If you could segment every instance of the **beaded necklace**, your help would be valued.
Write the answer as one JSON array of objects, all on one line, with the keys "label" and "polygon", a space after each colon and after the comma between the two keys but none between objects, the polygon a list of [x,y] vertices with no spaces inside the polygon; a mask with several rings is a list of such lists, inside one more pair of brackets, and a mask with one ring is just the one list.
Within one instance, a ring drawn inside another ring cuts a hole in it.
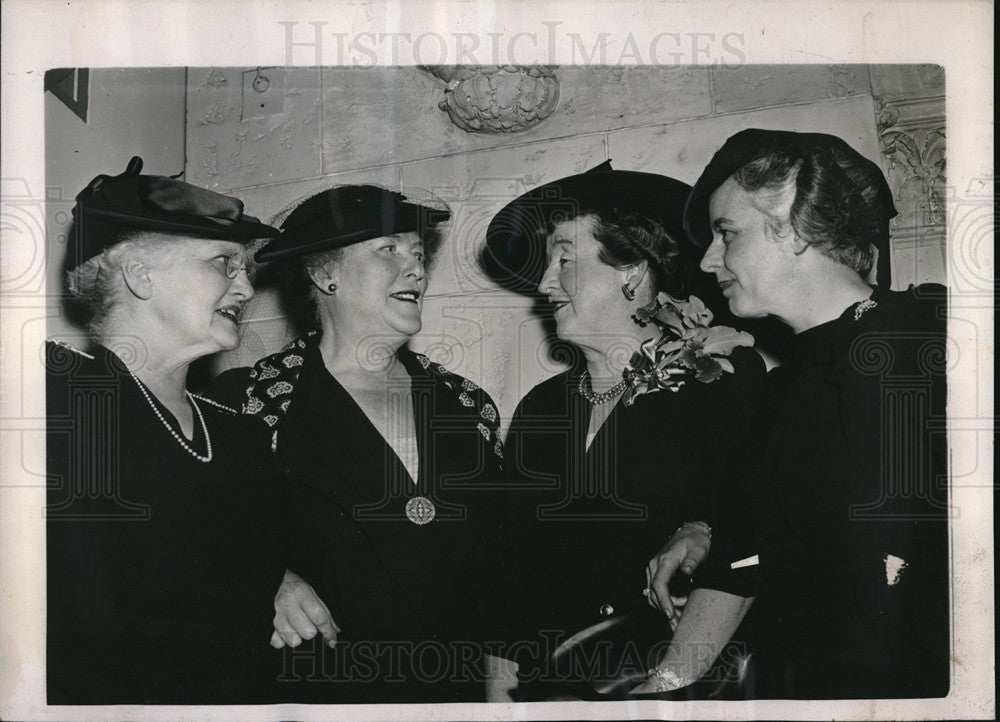
[{"label": "beaded necklace", "polygon": [[599,393],[594,392],[589,380],[590,378],[589,371],[584,370],[579,380],[578,389],[580,394],[592,405],[601,405],[614,399],[620,395],[628,385],[628,381],[624,379],[614,386],[603,392]]},{"label": "beaded necklace", "polygon": [[155,404],[145,386],[133,372],[128,371],[148,404],[162,424],[180,446],[200,462],[205,463],[212,461],[213,453],[211,441],[205,420],[200,409],[193,396],[190,392],[185,391],[185,395],[193,407],[199,420],[206,442],[207,454],[203,456],[199,454],[187,444],[185,440],[174,430]]}]

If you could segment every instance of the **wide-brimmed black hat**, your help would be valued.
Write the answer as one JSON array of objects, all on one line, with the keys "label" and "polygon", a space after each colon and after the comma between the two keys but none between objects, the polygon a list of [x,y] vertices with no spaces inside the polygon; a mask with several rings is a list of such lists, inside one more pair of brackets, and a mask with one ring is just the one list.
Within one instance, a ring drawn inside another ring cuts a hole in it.
[{"label": "wide-brimmed black hat", "polygon": [[[898,214],[893,203],[892,192],[879,166],[859,153],[841,138],[828,134],[756,129],[746,129],[731,136],[714,155],[695,184],[687,201],[684,216],[684,226],[690,239],[701,248],[708,247],[713,237],[709,216],[709,201],[711,194],[739,169],[751,161],[777,150],[793,149],[804,156],[820,150],[826,151],[834,159],[848,159],[859,168],[864,170],[865,181],[873,186],[874,196],[868,204],[884,209],[886,221]],[[889,248],[889,237],[887,233],[877,244],[878,252],[877,284],[888,287],[890,279]]]},{"label": "wide-brimmed black hat", "polygon": [[683,207],[691,186],[663,175],[633,171],[613,170],[609,160],[586,172],[552,181],[519,196],[499,211],[490,222],[481,262],[488,276],[508,288],[523,293],[535,293],[546,264],[545,230],[550,223],[594,212],[619,210],[640,213],[660,222],[668,233],[680,242],[683,238]]},{"label": "wide-brimmed black hat", "polygon": [[239,200],[168,177],[141,175],[143,160],[135,155],[122,174],[116,176],[98,175],[76,196],[73,230],[68,241],[67,258],[69,267],[74,267],[97,255],[120,239],[120,231],[129,229],[173,232],[189,237],[232,241],[244,243],[254,239],[272,237],[278,234],[278,230],[243,212],[243,203]]},{"label": "wide-brimmed black hat", "polygon": [[404,194],[373,185],[344,185],[322,192],[304,201],[291,212],[282,224],[281,235],[255,255],[258,261],[268,261],[340,248],[371,239],[407,232],[422,232],[449,219],[451,213],[446,209],[410,202]]}]

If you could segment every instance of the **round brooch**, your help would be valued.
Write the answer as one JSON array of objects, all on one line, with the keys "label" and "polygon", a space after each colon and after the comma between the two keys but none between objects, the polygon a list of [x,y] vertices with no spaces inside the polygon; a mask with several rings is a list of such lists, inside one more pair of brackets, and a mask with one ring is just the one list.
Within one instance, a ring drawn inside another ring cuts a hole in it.
[{"label": "round brooch", "polygon": [[432,501],[425,497],[421,496],[410,498],[405,507],[406,515],[411,522],[418,525],[424,525],[432,521],[436,514],[436,510]]}]

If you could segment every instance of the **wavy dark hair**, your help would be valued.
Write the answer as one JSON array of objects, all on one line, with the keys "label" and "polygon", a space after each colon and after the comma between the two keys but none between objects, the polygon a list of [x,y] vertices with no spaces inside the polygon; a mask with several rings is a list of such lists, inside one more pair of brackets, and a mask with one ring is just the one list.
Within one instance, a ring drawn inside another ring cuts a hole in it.
[{"label": "wavy dark hair", "polygon": [[[588,216],[594,219],[593,237],[601,245],[598,257],[602,262],[619,270],[625,270],[643,261],[647,262],[648,270],[652,277],[654,293],[664,291],[676,297],[686,297],[691,291],[689,281],[692,269],[682,256],[679,243],[665,228],[661,222],[642,213],[620,209],[589,209],[585,208],[569,217],[559,217],[558,222]],[[544,231],[546,236],[552,233],[558,221],[552,219]]]},{"label": "wavy dark hair", "polygon": [[848,154],[836,145],[778,143],[737,170],[732,177],[745,191],[781,195],[795,189],[788,218],[774,216],[774,201],[769,201],[760,209],[773,218],[772,230],[780,236],[790,226],[799,237],[828,257],[851,268],[864,278],[870,273],[874,260],[873,247],[885,247],[889,232],[889,220],[896,213],[891,200],[883,191],[885,180],[877,166],[855,153]]}]

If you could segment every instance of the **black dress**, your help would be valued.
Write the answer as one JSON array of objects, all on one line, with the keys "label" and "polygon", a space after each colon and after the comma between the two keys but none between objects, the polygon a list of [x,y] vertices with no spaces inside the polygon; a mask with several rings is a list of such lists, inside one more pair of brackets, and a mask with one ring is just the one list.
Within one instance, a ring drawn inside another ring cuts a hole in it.
[{"label": "black dress", "polygon": [[[47,700],[51,704],[173,703],[271,702],[281,657],[270,645],[274,596],[285,568],[281,528],[284,517],[266,450],[267,428],[257,420],[244,418],[205,401],[196,401],[211,443],[212,460],[204,464],[181,447],[157,417],[120,359],[104,347],[93,347],[88,354],[47,343],[48,465],[47,537]],[[195,436],[187,445],[204,457],[209,446],[195,413]],[[158,405],[160,413],[181,433],[169,411]]]},{"label": "black dress", "polygon": [[[748,349],[737,349],[731,357],[737,370],[708,385],[690,381],[677,392],[662,391],[637,397],[631,408],[618,403],[587,449],[585,444],[592,406],[578,393],[579,372],[565,372],[534,387],[516,408],[506,442],[507,493],[505,499],[512,556],[520,582],[525,626],[537,636],[538,647],[523,646],[519,659],[523,668],[577,631],[634,610],[645,610],[646,565],[683,522],[707,518],[727,455],[758,410],[764,367],[759,355]],[[662,620],[663,637],[670,635],[666,620]]]},{"label": "black dress", "polygon": [[[768,375],[767,407],[723,496],[708,566],[700,572],[697,583],[756,598],[749,621],[757,643],[758,697],[823,698],[933,697],[947,694],[949,683],[947,487],[945,420],[945,289],[928,285],[900,293],[875,290],[868,304],[849,307],[840,318],[801,333],[794,340],[794,358]],[[731,572],[731,563],[757,555],[760,565]]]},{"label": "black dress", "polygon": [[[499,420],[491,398],[474,384],[405,349],[398,354],[410,377],[419,457],[419,479],[413,480],[391,447],[340,383],[326,369],[313,335],[247,369],[234,369],[218,377],[216,396],[239,400],[273,424],[276,460],[283,473],[295,531],[292,569],[314,587],[342,631],[333,651],[315,641],[286,652],[290,681],[303,682],[289,689],[295,699],[317,702],[461,701],[483,698],[482,655],[491,641],[498,654],[507,629],[500,521],[495,499],[502,480],[502,450],[497,433]],[[255,385],[248,404],[247,385]]]}]

